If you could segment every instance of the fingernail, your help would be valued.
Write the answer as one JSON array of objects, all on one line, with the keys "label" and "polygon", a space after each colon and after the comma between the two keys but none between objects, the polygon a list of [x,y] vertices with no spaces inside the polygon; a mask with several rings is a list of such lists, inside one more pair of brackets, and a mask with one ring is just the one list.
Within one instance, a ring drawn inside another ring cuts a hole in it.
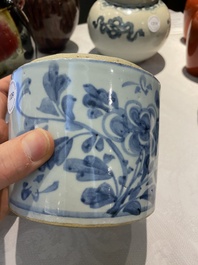
[{"label": "fingernail", "polygon": [[30,159],[35,162],[40,160],[46,156],[47,155],[50,148],[50,142],[49,138],[47,134],[44,130],[40,129],[35,129],[37,130],[32,131],[25,136],[22,140],[22,143],[23,149],[25,153],[29,158]]}]

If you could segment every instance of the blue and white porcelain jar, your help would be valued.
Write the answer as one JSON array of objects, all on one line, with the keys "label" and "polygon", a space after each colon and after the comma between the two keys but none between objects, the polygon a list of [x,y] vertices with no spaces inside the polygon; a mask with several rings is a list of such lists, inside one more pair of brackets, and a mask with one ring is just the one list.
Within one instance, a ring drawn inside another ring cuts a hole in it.
[{"label": "blue and white porcelain jar", "polygon": [[153,56],[160,48],[164,43],[169,34],[171,23],[169,10],[163,1],[147,0],[140,1],[137,4],[137,1],[119,0],[107,0],[109,1],[101,0],[97,0],[92,7],[88,16],[88,27],[90,36],[99,53],[110,56],[115,56],[137,63],[145,60]]}]

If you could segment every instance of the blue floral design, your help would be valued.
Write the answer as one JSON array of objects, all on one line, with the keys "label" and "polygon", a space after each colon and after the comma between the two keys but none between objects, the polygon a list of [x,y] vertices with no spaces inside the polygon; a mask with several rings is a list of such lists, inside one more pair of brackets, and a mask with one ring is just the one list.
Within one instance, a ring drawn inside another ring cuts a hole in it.
[{"label": "blue floral design", "polygon": [[[42,194],[55,191],[59,186],[59,181],[55,181],[43,190],[40,190],[40,184],[44,178],[44,172],[51,169],[55,166],[63,166],[64,171],[69,172],[75,176],[78,182],[98,182],[98,187],[89,187],[84,190],[81,195],[81,202],[92,209],[107,207],[106,213],[112,217],[124,215],[138,215],[152,207],[154,203],[155,193],[155,185],[152,175],[157,152],[159,121],[158,113],[159,109],[159,94],[156,90],[154,101],[156,103],[144,107],[137,100],[130,100],[126,102],[125,106],[120,106],[118,97],[115,91],[109,92],[103,88],[97,88],[92,84],[83,84],[84,94],[82,102],[87,111],[87,117],[91,120],[97,120],[101,123],[102,129],[102,133],[77,120],[74,114],[74,110],[77,99],[70,94],[62,95],[69,86],[72,81],[66,74],[59,75],[59,68],[58,63],[54,62],[50,64],[48,71],[43,78],[43,86],[47,96],[41,100],[37,109],[40,113],[49,114],[39,118],[27,116],[21,109],[20,104],[21,100],[26,93],[31,93],[31,81],[28,77],[21,85],[17,84],[19,92],[17,99],[17,110],[24,118],[24,129],[21,133],[35,128],[38,124],[47,130],[49,121],[58,121],[65,124],[67,130],[76,134],[55,139],[55,150],[54,154],[44,165],[39,168],[39,173],[33,181],[35,185],[31,185],[26,181],[24,181],[21,193],[22,200],[26,200],[31,195],[34,201],[38,201]],[[146,95],[152,90],[152,86],[148,84],[144,76],[140,76],[139,84],[131,81],[127,82],[122,85],[122,90],[127,86],[131,86],[135,93],[142,93]],[[81,159],[71,157],[71,151],[75,140],[81,136],[86,137],[81,146],[84,157]],[[121,175],[117,175],[110,164],[114,161],[119,164],[121,169]],[[135,164],[131,165],[128,159],[124,157],[134,156],[135,160]],[[106,146],[110,147],[112,153],[106,153]]]}]

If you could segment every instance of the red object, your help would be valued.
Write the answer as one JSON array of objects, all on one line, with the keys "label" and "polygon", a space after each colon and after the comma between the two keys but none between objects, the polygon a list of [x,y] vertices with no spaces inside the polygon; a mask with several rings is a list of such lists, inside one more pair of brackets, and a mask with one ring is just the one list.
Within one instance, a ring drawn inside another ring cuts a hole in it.
[{"label": "red object", "polygon": [[198,78],[198,9],[197,11],[194,15],[189,25],[188,34],[187,32],[186,47],[187,54],[186,59],[186,68],[189,73],[194,76],[197,76]]},{"label": "red object", "polygon": [[0,57],[0,61],[2,61],[8,59],[16,50],[18,46],[18,38],[16,34],[12,32],[11,28],[9,26],[6,22],[2,21],[0,21]]},{"label": "red object", "polygon": [[184,37],[186,40],[187,36],[188,28],[191,20],[195,13],[198,9],[198,0],[187,0],[186,3],[184,11]]}]

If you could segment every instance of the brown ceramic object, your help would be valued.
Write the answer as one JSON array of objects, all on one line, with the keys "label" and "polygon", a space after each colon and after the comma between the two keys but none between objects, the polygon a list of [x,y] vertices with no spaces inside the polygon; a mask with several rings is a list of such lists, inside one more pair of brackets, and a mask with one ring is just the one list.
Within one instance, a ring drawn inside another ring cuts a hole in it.
[{"label": "brown ceramic object", "polygon": [[79,1],[77,0],[25,0],[24,11],[29,20],[30,25],[32,29],[33,35],[38,48],[40,52],[47,53],[54,53],[62,51],[64,49],[67,42],[70,38],[79,20]]},{"label": "brown ceramic object", "polygon": [[10,0],[0,0],[0,78],[12,73],[14,70],[23,64],[28,62],[36,58],[36,51],[34,43],[32,37],[28,22],[24,14],[18,6],[16,6],[14,1]]},{"label": "brown ceramic object", "polygon": [[186,3],[184,11],[184,39],[186,39],[189,25],[192,18],[194,14],[198,9],[198,0],[187,0]]},{"label": "brown ceramic object", "polygon": [[196,13],[195,13],[191,22],[189,25],[189,29],[188,31],[186,44],[187,46],[187,59],[186,66],[187,70],[191,75],[196,76],[198,77],[198,9]]}]

